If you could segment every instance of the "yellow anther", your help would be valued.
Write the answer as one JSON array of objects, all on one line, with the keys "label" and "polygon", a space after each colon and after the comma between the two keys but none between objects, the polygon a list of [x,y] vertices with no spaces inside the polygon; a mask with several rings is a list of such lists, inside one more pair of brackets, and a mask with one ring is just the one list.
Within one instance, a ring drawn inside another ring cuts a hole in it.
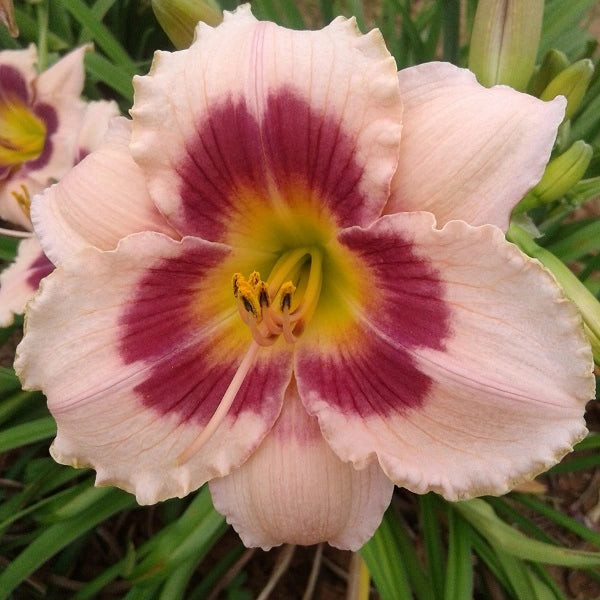
[{"label": "yellow anther", "polygon": [[242,280],[238,280],[237,287],[238,294],[237,295],[238,299],[242,304],[245,310],[249,313],[253,315],[255,319],[259,319],[261,314],[259,300],[252,286],[246,281]]},{"label": "yellow anther", "polygon": [[239,284],[244,281],[244,276],[240,273],[235,273],[232,278],[233,295],[237,300],[239,293]]},{"label": "yellow anther", "polygon": [[292,300],[296,287],[290,280],[281,286],[280,291],[280,309],[283,313],[286,308],[289,311],[291,308]]},{"label": "yellow anther", "polygon": [[270,305],[270,300],[268,292],[268,286],[264,281],[260,281],[256,287],[255,292],[258,298],[259,304],[262,308],[268,308]]},{"label": "yellow anther", "polygon": [[249,275],[248,282],[252,287],[255,291],[261,282],[261,279],[260,275],[256,270]]},{"label": "yellow anther", "polygon": [[25,185],[22,184],[20,185],[22,192],[14,190],[10,192],[16,200],[19,206],[22,210],[28,219],[30,219],[31,198],[28,190]]}]

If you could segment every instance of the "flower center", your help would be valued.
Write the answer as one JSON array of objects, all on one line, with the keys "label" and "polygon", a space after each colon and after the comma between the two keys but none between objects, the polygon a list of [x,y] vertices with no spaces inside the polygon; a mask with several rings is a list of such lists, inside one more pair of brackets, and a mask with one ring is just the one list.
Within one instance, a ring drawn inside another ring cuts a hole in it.
[{"label": "flower center", "polygon": [[42,120],[20,101],[12,99],[5,99],[0,105],[0,166],[14,167],[37,158],[43,152],[46,135],[46,126]]},{"label": "flower center", "polygon": [[283,253],[275,264],[266,282],[262,280],[260,274],[255,270],[246,280],[240,272],[233,275],[233,293],[238,302],[238,311],[244,323],[249,327],[256,343],[262,346],[272,345],[282,334],[287,343],[294,343],[302,332],[314,313],[320,297],[323,279],[323,263],[322,252],[316,245],[291,250]]}]

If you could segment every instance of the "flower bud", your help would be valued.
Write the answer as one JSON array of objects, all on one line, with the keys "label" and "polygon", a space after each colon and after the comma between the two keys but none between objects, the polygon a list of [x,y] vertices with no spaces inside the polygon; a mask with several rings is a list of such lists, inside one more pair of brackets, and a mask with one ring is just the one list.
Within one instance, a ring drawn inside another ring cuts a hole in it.
[{"label": "flower bud", "polygon": [[539,97],[547,86],[557,75],[568,67],[570,63],[567,56],[562,52],[555,49],[550,49],[545,55],[542,63],[532,79],[529,90],[529,93],[534,96]]},{"label": "flower bud", "polygon": [[594,72],[594,66],[592,61],[588,59],[583,59],[574,63],[559,73],[546,87],[540,96],[540,99],[548,101],[559,95],[565,96],[567,100],[567,105],[565,113],[565,121],[571,118],[579,106],[586,92]]},{"label": "flower bud", "polygon": [[541,180],[514,209],[513,214],[518,214],[540,205],[554,201],[561,197],[572,188],[581,180],[591,161],[593,153],[592,147],[579,139],[567,151],[551,161],[547,166]]},{"label": "flower bud", "polygon": [[8,28],[9,34],[13,37],[17,37],[19,34],[19,30],[15,18],[13,3],[13,0],[0,0],[0,22],[4,24]]},{"label": "flower bud", "polygon": [[471,40],[468,64],[470,70],[474,72],[481,84],[489,87],[496,84],[505,84],[519,90],[525,90],[533,72],[540,39],[544,4],[543,0],[480,0],[477,7]]},{"label": "flower bud", "polygon": [[152,0],[152,7],[157,20],[169,38],[177,49],[187,48],[192,42],[196,25],[201,21],[212,26],[218,25],[222,19],[222,13],[219,7],[208,0]]}]

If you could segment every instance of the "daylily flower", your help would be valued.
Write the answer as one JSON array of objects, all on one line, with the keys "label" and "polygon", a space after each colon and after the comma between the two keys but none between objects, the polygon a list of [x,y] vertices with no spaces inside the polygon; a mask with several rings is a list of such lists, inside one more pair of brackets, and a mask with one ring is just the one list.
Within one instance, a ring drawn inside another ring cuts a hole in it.
[{"label": "daylily flower", "polygon": [[86,46],[75,50],[38,76],[35,67],[37,55],[34,45],[24,50],[8,50],[0,52],[0,217],[25,229],[26,233],[12,232],[16,236],[31,237],[21,242],[16,262],[0,274],[0,327],[11,323],[15,314],[23,313],[27,301],[37,289],[40,280],[54,268],[44,255],[36,238],[27,234],[33,230],[29,214],[31,198],[58,179],[83,157],[98,146],[107,129],[109,119],[118,114],[118,108],[115,102],[101,101],[87,103],[80,99],[85,77],[83,59]]},{"label": "daylily flower", "polygon": [[503,239],[512,207],[541,176],[565,109],[563,98],[547,103],[504,87],[482,88],[470,72],[442,63],[425,64],[398,73],[378,31],[360,36],[354,21],[339,18],[320,32],[292,31],[254,19],[246,5],[214,29],[201,23],[191,48],[176,53],[157,52],[149,76],[136,78],[132,121],[117,121],[105,143],[32,204],[33,221],[46,253],[58,267],[29,306],[16,367],[27,389],[42,388],[59,428],[51,452],[58,462],[97,469],[97,485],[116,485],[135,493],[140,504],[188,494],[209,480],[214,503],[250,546],[325,541],[344,548],[357,549],[376,530],[396,484],[419,493],[435,490],[452,501],[485,493],[500,494],[558,461],[586,432],[582,409],[593,393],[591,353],[577,312],[545,269]]}]

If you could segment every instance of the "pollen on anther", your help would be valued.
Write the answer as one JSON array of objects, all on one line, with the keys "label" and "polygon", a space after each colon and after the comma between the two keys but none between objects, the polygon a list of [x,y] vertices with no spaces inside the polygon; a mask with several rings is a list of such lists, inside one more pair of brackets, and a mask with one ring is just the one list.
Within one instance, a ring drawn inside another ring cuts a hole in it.
[{"label": "pollen on anther", "polygon": [[268,292],[268,287],[266,283],[262,281],[256,286],[256,292],[258,297],[259,305],[263,308],[268,308],[270,305],[270,300]]},{"label": "pollen on anther", "polygon": [[242,304],[243,308],[255,318],[255,319],[260,320],[261,315],[261,311],[258,297],[256,292],[250,284],[242,278],[238,278],[236,283],[237,287],[237,298]]},{"label": "pollen on anther", "polygon": [[241,273],[235,273],[232,278],[233,295],[237,300],[239,293],[239,286],[240,282],[244,281],[244,279]]},{"label": "pollen on anther", "polygon": [[257,289],[261,282],[260,272],[259,274],[257,271],[253,271],[250,275],[248,279],[248,283],[253,287],[251,288]]},{"label": "pollen on anther", "polygon": [[288,281],[281,286],[280,291],[280,309],[283,313],[287,309],[288,312],[291,308],[292,300],[296,288],[292,282]]}]

